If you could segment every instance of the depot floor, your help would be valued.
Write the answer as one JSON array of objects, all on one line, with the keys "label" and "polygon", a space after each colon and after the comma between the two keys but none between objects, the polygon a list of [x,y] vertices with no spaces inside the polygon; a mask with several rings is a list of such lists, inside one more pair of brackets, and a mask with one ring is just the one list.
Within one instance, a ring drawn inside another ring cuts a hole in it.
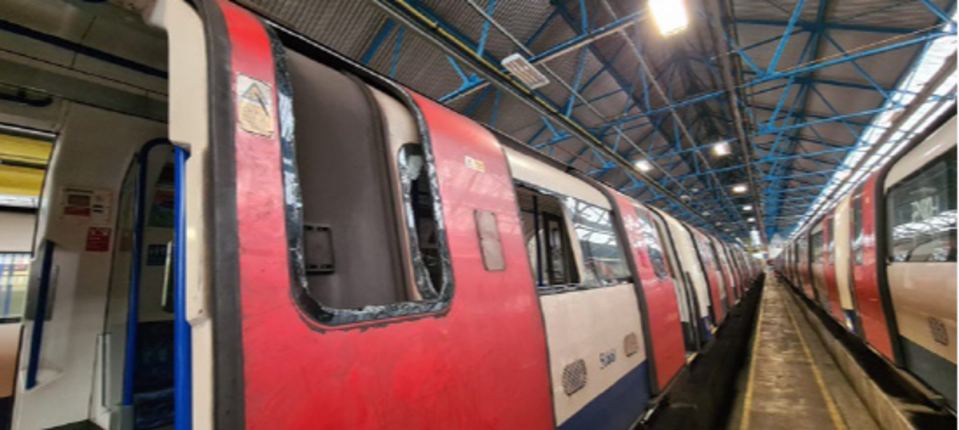
[{"label": "depot floor", "polygon": [[798,308],[798,304],[783,285],[779,285],[774,276],[769,276],[764,290],[748,362],[738,381],[737,395],[727,428],[744,430],[753,429],[775,430],[824,429],[879,429],[876,423],[809,325]]}]

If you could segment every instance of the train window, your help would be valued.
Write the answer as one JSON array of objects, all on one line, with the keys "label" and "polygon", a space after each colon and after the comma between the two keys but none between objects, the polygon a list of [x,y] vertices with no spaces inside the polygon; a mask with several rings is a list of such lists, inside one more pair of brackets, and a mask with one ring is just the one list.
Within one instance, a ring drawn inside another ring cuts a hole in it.
[{"label": "train window", "polygon": [[536,285],[540,288],[552,291],[550,287],[574,285],[580,283],[566,225],[563,205],[559,196],[520,184],[516,189],[520,207],[523,232]]},{"label": "train window", "polygon": [[18,319],[22,316],[26,299],[30,264],[30,253],[0,253],[0,322],[14,319]]},{"label": "train window", "polygon": [[923,167],[912,175],[896,185],[889,191],[887,199],[888,235],[892,260],[896,262],[956,262],[956,151],[953,150]]},{"label": "train window", "polygon": [[660,237],[657,230],[645,209],[638,206],[633,206],[640,224],[647,252],[656,276],[660,280],[667,279],[669,274],[661,245]]},{"label": "train window", "polygon": [[450,302],[452,279],[436,173],[430,154],[430,140],[418,133],[417,117],[400,92],[389,94],[369,86],[357,78],[328,67],[289,49],[286,55],[293,101],[281,115],[290,115],[290,121],[280,121],[283,127],[295,125],[292,130],[282,130],[287,214],[295,299],[310,316],[321,322],[336,325],[440,311]]},{"label": "train window", "polygon": [[613,226],[611,213],[604,209],[567,196],[565,200],[566,207],[570,214],[574,230],[579,240],[582,251],[585,271],[583,283],[589,286],[600,286],[613,285],[628,281],[630,277],[630,273],[625,261],[624,255]]},{"label": "train window", "polygon": [[817,263],[822,261],[823,254],[824,250],[824,234],[820,230],[820,232],[813,234],[811,238],[812,258],[811,263]]},{"label": "train window", "polygon": [[853,261],[856,266],[860,266],[864,264],[864,249],[863,218],[862,197],[861,199],[862,188],[860,187],[857,191],[852,203],[853,207],[853,240],[852,245]]}]

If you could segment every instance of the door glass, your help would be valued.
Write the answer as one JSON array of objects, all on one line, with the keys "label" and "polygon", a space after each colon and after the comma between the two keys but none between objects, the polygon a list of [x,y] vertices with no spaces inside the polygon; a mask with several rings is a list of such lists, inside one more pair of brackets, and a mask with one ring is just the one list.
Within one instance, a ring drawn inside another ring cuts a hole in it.
[{"label": "door glass", "polygon": [[152,149],[148,157],[143,215],[144,227],[140,261],[134,262],[137,180],[141,167],[135,163],[129,170],[121,187],[117,225],[118,236],[113,261],[107,312],[102,343],[103,363],[103,406],[116,412],[122,404],[128,319],[132,269],[134,264],[139,264],[140,274],[136,345],[132,348],[134,373],[132,377],[135,429],[152,429],[170,425],[173,421],[173,328],[171,250],[174,237],[174,171],[172,146],[163,145]]}]

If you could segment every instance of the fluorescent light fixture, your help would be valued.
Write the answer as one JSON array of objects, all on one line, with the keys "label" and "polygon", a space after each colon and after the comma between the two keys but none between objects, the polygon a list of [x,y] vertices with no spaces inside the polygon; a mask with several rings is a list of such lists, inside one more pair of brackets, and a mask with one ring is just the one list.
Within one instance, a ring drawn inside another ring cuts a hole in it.
[{"label": "fluorescent light fixture", "polygon": [[744,205],[743,208],[744,211],[749,211],[753,210],[753,206],[751,205]]},{"label": "fluorescent light fixture", "polygon": [[754,222],[757,220],[753,217],[749,217],[747,220],[747,222]]},{"label": "fluorescent light fixture", "polygon": [[731,154],[731,148],[727,140],[714,144],[712,148],[714,155],[722,157],[722,156],[726,156]]},{"label": "fluorescent light fixture", "polygon": [[684,201],[688,201],[691,200],[691,197],[687,195],[682,195],[681,194],[680,199]]},{"label": "fluorescent light fixture", "polygon": [[639,160],[635,162],[635,164],[636,168],[643,172],[648,172],[652,170],[653,168],[652,164],[649,161],[645,160]]},{"label": "fluorescent light fixture", "polygon": [[648,7],[651,11],[654,19],[662,35],[667,36],[677,33],[686,29],[688,25],[688,17],[683,0],[648,0]]},{"label": "fluorescent light fixture", "polygon": [[732,187],[732,191],[735,193],[741,194],[746,192],[748,191],[748,187],[744,184],[737,184]]},{"label": "fluorescent light fixture", "polygon": [[525,58],[517,52],[501,60],[502,66],[507,69],[510,73],[531,89],[536,89],[548,85],[549,81],[542,73]]},{"label": "fluorescent light fixture", "polygon": [[709,216],[710,214],[711,213],[707,211],[703,211],[705,212],[702,212],[702,216]]},{"label": "fluorescent light fixture", "polygon": [[844,179],[850,176],[851,172],[848,170],[840,170],[836,172],[835,171],[834,178],[839,179]]}]

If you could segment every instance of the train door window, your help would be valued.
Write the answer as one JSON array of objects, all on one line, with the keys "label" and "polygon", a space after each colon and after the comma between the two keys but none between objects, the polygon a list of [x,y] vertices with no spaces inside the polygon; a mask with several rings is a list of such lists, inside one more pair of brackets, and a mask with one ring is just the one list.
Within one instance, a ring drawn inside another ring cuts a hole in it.
[{"label": "train door window", "polygon": [[283,146],[288,223],[296,300],[312,318],[329,325],[345,324],[442,310],[450,300],[452,280],[435,167],[431,158],[429,141],[420,135],[416,117],[401,93],[389,94],[350,75],[331,68],[297,52],[286,49],[286,64],[292,89],[291,109],[283,113],[296,118],[290,139],[284,137]]},{"label": "train door window", "polygon": [[558,196],[530,187],[519,185],[516,189],[520,207],[524,235],[535,281],[539,287],[549,290],[551,286],[566,286],[578,284],[579,278],[572,249],[570,245],[569,233],[564,220],[564,207]]},{"label": "train door window", "polygon": [[852,247],[853,261],[856,266],[860,266],[864,264],[864,247],[863,220],[862,195],[862,187],[860,186],[856,192],[852,202],[853,220],[853,238]]},{"label": "train door window", "polygon": [[564,202],[570,217],[582,251],[585,272],[583,279],[584,285],[592,287],[614,285],[627,282],[631,276],[613,226],[611,213],[607,210],[578,200],[570,197],[565,197]]},{"label": "train door window", "polygon": [[30,253],[0,253],[0,321],[19,320],[23,313],[27,292],[27,282],[29,277]]},{"label": "train door window", "polygon": [[956,262],[956,149],[953,150],[923,167],[901,182],[897,184],[888,192],[887,203],[888,234],[892,261],[897,262]]},{"label": "train door window", "polygon": [[642,232],[646,249],[655,274],[658,279],[663,280],[669,278],[670,274],[666,263],[665,258],[661,244],[661,237],[649,216],[648,212],[643,208],[636,206],[634,209],[638,218]]},{"label": "train door window", "polygon": [[824,251],[824,235],[822,231],[812,234],[811,241],[812,255],[812,259],[811,264],[821,263]]}]

